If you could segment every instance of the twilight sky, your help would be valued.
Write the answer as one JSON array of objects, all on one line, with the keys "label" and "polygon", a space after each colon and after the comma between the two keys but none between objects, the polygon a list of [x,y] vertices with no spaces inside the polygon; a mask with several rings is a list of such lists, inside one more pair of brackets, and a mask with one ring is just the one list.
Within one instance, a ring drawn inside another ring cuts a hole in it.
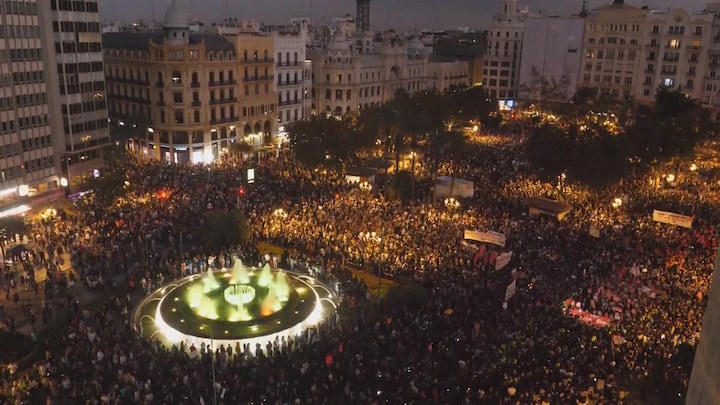
[{"label": "twilight sky", "polygon": [[[500,9],[501,0],[371,0],[371,26],[375,29],[384,29],[390,27],[401,29],[452,28],[463,26],[482,29],[488,26],[492,16]],[[355,14],[355,0],[227,0],[229,15],[242,20],[253,20],[271,24],[286,23],[291,16],[311,15],[315,23],[322,23],[332,17],[341,16],[347,13]],[[142,18],[161,20],[167,7],[171,4],[173,0],[98,0],[101,18],[105,20],[115,19],[123,21],[130,21]],[[542,10],[544,14],[570,15],[581,10],[582,0],[519,0],[518,4],[529,6],[532,11]],[[191,0],[193,8],[193,15],[208,22],[218,21],[225,17],[225,0]],[[627,4],[663,9],[670,6],[687,9],[693,11],[701,10],[708,1],[702,0],[625,0]],[[603,4],[611,3],[613,0],[588,0],[590,8]]]}]

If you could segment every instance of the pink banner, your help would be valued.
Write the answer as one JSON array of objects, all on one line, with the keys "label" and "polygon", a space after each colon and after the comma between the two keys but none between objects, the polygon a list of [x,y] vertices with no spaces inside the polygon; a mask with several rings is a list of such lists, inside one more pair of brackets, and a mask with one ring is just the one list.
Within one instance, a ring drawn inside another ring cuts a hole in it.
[{"label": "pink banner", "polygon": [[573,317],[577,318],[581,322],[590,326],[597,327],[607,327],[610,322],[610,317],[606,315],[601,316],[590,313],[581,309],[580,308],[580,303],[571,299],[567,299],[565,302],[568,314]]}]

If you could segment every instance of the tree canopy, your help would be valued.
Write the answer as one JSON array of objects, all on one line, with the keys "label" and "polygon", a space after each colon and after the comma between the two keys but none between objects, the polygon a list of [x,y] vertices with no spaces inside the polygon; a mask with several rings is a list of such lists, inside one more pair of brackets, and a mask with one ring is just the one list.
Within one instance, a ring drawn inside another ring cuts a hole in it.
[{"label": "tree canopy", "polygon": [[203,241],[206,245],[220,247],[229,247],[243,243],[249,240],[250,234],[244,215],[236,211],[230,211],[226,212],[211,212],[207,214],[202,229],[202,235]]}]

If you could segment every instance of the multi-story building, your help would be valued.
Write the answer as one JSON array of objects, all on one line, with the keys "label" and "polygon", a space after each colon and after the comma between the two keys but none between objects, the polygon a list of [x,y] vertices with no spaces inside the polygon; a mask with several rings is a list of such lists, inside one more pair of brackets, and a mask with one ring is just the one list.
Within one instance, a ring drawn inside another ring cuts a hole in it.
[{"label": "multi-story building", "polygon": [[519,99],[526,99],[528,86],[532,86],[535,74],[563,86],[557,90],[563,93],[555,96],[561,96],[566,100],[572,97],[578,87],[583,47],[583,38],[585,26],[585,19],[578,17],[530,17],[525,20],[520,71],[519,76]]},{"label": "multi-story building", "polygon": [[596,91],[627,99],[634,95],[634,85],[644,73],[646,60],[643,59],[644,51],[644,39],[647,9],[641,9],[625,4],[621,0],[617,0],[610,4],[604,5],[590,12],[586,18],[580,86],[591,88]]},{"label": "multi-story building", "polygon": [[48,99],[52,106],[59,106],[59,112],[50,114],[51,124],[56,134],[61,135],[63,139],[56,138],[55,150],[60,156],[63,175],[69,179],[71,183],[78,183],[91,177],[99,177],[104,164],[103,151],[110,142],[101,38],[101,31],[97,0],[81,1],[69,1],[52,0],[40,2],[41,23],[45,28],[46,75],[52,88],[48,88]]},{"label": "multi-story building", "polygon": [[701,100],[704,92],[703,81],[708,69],[708,50],[712,44],[712,30],[714,15],[706,13],[691,13],[682,9],[670,9],[666,11],[651,10],[645,16],[643,48],[641,54],[642,65],[638,72],[640,80],[634,82],[632,91],[635,101],[643,103],[653,103],[657,87],[663,87],[682,90],[691,98]]},{"label": "multi-story building", "polygon": [[54,155],[53,145],[57,140],[53,138],[49,117],[52,113],[47,95],[52,86],[48,83],[43,59],[46,55],[42,40],[44,30],[39,13],[40,3],[33,0],[21,2],[3,2],[0,6],[0,130],[2,135],[0,139],[0,218],[29,210],[30,196],[61,188],[61,183],[67,182],[61,178],[59,159]]},{"label": "multi-story building", "polygon": [[233,141],[244,140],[259,148],[269,142],[277,126],[277,95],[274,84],[273,37],[260,32],[252,26],[232,27],[218,27],[214,33],[200,34],[191,32],[189,24],[189,5],[186,0],[175,0],[166,13],[163,32],[121,33],[108,33],[103,36],[109,94],[109,109],[112,118],[138,122],[148,127],[145,135],[131,141],[130,146],[139,154],[169,162],[207,163],[219,159]]},{"label": "multi-story building", "polygon": [[308,20],[302,19],[297,24],[290,27],[277,27],[271,32],[274,38],[276,83],[278,96],[278,117],[279,131],[283,132],[284,127],[293,122],[306,119],[310,116],[312,101],[311,95],[312,87],[312,62],[306,58],[306,51],[308,43]]},{"label": "multi-story building", "polygon": [[[700,100],[703,106],[711,110],[713,116],[716,120],[720,120],[720,23],[720,18],[715,18],[711,27],[710,40],[707,49],[707,54],[705,75],[703,79],[703,94]],[[705,11],[714,15],[720,15],[720,3],[707,3]],[[698,80],[703,77],[698,74]]]},{"label": "multi-story building", "polygon": [[338,115],[356,112],[371,105],[381,104],[392,99],[400,88],[410,92],[421,91],[434,86],[439,91],[445,91],[450,85],[469,84],[470,63],[466,60],[461,60],[454,58],[430,58],[431,48],[425,46],[417,35],[404,36],[393,31],[378,34],[357,29],[352,23],[359,24],[351,19],[337,19],[337,25],[332,33],[322,38],[316,38],[313,49],[308,52],[313,68],[313,111]]},{"label": "multi-story building", "polygon": [[512,107],[518,94],[522,47],[524,22],[529,15],[528,8],[519,8],[516,0],[501,0],[501,11],[495,16],[488,32],[487,49],[483,62],[483,75],[482,82],[484,87],[499,100],[501,107],[505,106]]},{"label": "multi-story building", "polygon": [[482,80],[483,64],[484,56],[487,46],[487,30],[480,32],[464,32],[444,38],[440,38],[432,44],[434,55],[456,58],[470,63],[469,83],[472,85],[482,85]]}]

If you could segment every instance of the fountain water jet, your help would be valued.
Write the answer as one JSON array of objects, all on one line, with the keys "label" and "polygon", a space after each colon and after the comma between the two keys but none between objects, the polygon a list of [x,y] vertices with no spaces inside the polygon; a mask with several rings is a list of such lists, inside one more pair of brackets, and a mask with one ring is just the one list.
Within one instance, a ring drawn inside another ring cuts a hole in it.
[{"label": "fountain water jet", "polygon": [[247,270],[240,259],[236,256],[234,256],[234,262],[232,270],[232,279],[234,283],[243,284],[250,284],[250,278],[249,274]]},{"label": "fountain water jet", "polygon": [[199,308],[203,299],[205,296],[205,294],[203,286],[199,284],[196,284],[188,289],[186,297],[187,302],[191,309],[195,309]]},{"label": "fountain water jet", "polygon": [[249,313],[248,309],[242,304],[237,306],[236,306],[234,311],[230,315],[228,319],[230,322],[234,322],[247,321],[252,319],[252,317]]},{"label": "fountain water jet", "polygon": [[204,278],[203,279],[203,289],[205,293],[207,293],[215,290],[219,288],[220,286],[219,282],[215,279],[214,274],[211,268],[208,268],[207,272]]},{"label": "fountain water jet", "polygon": [[198,315],[206,318],[215,320],[219,318],[218,313],[215,302],[207,296],[203,296],[199,307],[197,311]]},{"label": "fountain water jet", "polygon": [[268,291],[268,293],[264,299],[261,305],[261,315],[267,316],[282,309],[282,305],[277,296],[275,289],[271,287]]},{"label": "fountain water jet", "polygon": [[276,273],[275,279],[271,287],[274,290],[277,297],[280,302],[287,302],[289,298],[290,292],[290,288],[287,281],[285,272],[281,270]]},{"label": "fountain water jet", "polygon": [[257,283],[258,285],[264,287],[270,287],[273,281],[273,277],[269,264],[265,264],[262,269],[259,275],[258,274]]}]

